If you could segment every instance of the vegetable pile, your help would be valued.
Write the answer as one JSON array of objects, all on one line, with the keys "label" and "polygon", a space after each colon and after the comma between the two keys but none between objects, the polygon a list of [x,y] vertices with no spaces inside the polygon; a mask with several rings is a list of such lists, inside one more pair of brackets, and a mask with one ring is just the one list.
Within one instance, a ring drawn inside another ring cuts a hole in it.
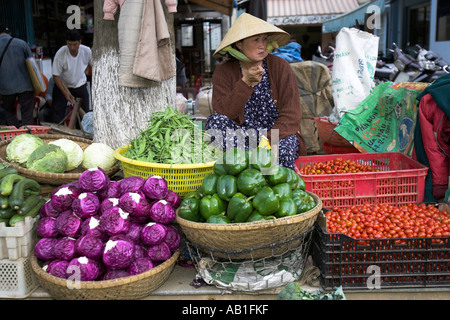
[{"label": "vegetable pile", "polygon": [[343,290],[341,286],[337,288],[332,292],[327,293],[323,293],[317,290],[310,292],[302,288],[298,282],[292,282],[287,285],[279,292],[277,296],[277,300],[346,300]]},{"label": "vegetable pile", "polygon": [[232,148],[223,154],[222,163],[215,162],[213,173],[206,175],[201,187],[196,191],[186,195],[180,205],[179,213],[180,217],[191,221],[213,223],[235,223],[274,219],[303,213],[312,209],[316,206],[314,199],[305,190],[305,184],[302,178],[293,170],[272,163],[274,156],[270,149],[262,148],[257,148],[249,152]]},{"label": "vegetable pile", "polygon": [[92,143],[83,151],[81,147],[75,142],[71,140],[62,138],[52,141],[47,144],[40,137],[26,133],[13,138],[6,148],[6,154],[9,161],[14,162],[28,169],[41,172],[58,173],[64,173],[75,169],[79,167],[86,169],[98,167],[108,170],[113,167],[116,161],[113,149],[107,145],[102,143]]},{"label": "vegetable pile", "polygon": [[[327,231],[334,233],[339,232],[357,239],[365,239],[394,238],[396,244],[406,243],[406,238],[423,237],[448,237],[450,234],[450,216],[447,212],[440,210],[432,204],[410,204],[399,207],[387,204],[364,205],[360,207],[353,206],[349,208],[340,208],[336,207],[325,213],[327,220]],[[432,243],[439,243],[443,241],[442,239],[432,239]]]},{"label": "vegetable pile", "polygon": [[148,123],[148,127],[140,132],[136,138],[130,140],[130,144],[122,156],[134,160],[154,163],[177,164],[208,163],[217,160],[217,150],[208,143],[208,135],[199,128],[196,125],[187,115],[179,113],[175,108],[167,107],[165,110],[152,113],[151,117]]},{"label": "vegetable pile", "polygon": [[302,168],[299,169],[299,173],[303,175],[310,175],[333,174],[358,173],[367,172],[375,172],[380,171],[372,167],[356,161],[348,159],[344,160],[339,157],[338,158],[331,160],[323,162],[317,162],[312,164],[308,164]]},{"label": "vegetable pile", "polygon": [[112,181],[101,168],[92,168],[83,172],[77,181],[60,186],[52,193],[51,197],[42,207],[40,211],[41,218],[35,228],[39,239],[34,248],[34,255],[44,263],[43,269],[55,276],[63,278],[79,275],[81,281],[107,280],[134,275],[147,271],[170,258],[180,245],[180,232],[171,224],[175,218],[175,210],[182,200],[177,194],[168,188],[165,180],[158,176],[152,176],[146,179],[135,176],[127,177],[119,181]]},{"label": "vegetable pile", "polygon": [[36,217],[40,209],[45,202],[45,200],[39,196],[41,188],[40,184],[36,181],[25,177],[18,174],[18,170],[14,168],[4,167],[0,169],[0,223],[4,222],[7,227],[14,227],[17,222],[24,221],[26,217]]}]

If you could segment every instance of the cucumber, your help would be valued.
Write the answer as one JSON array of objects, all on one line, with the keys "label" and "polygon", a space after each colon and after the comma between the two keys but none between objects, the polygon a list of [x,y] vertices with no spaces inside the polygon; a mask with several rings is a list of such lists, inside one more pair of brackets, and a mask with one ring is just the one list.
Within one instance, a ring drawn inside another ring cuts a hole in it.
[{"label": "cucumber", "polygon": [[11,219],[7,218],[0,218],[0,223],[4,222],[6,226],[9,226],[9,220]]},{"label": "cucumber", "polygon": [[0,209],[4,209],[9,207],[9,198],[6,196],[4,196],[0,195]]},{"label": "cucumber", "polygon": [[18,172],[19,171],[15,168],[9,167],[1,169],[0,170],[0,179],[2,179],[6,176],[10,174],[17,174]]},{"label": "cucumber", "polygon": [[29,190],[37,192],[39,192],[40,188],[40,184],[36,181],[32,179],[26,178],[25,178],[15,183],[12,191],[9,197],[9,201],[10,205],[13,209],[17,210],[22,206],[25,196],[25,190]]},{"label": "cucumber", "polygon": [[38,195],[31,195],[27,197],[26,197],[23,202],[21,206],[17,211],[18,214],[23,215],[24,215],[32,208],[37,204],[40,198]]},{"label": "cucumber", "polygon": [[26,178],[16,173],[17,174],[10,174],[6,176],[2,179],[0,183],[0,187],[1,195],[7,196],[10,195],[16,182],[26,179]]},{"label": "cucumber", "polygon": [[10,218],[17,213],[17,211],[10,207],[4,209],[0,209],[0,218],[8,219]]},{"label": "cucumber", "polygon": [[25,220],[25,216],[20,215],[16,213],[16,214],[13,215],[9,220],[9,226],[14,227],[17,222],[23,221]]},{"label": "cucumber", "polygon": [[42,206],[46,201],[45,199],[41,198],[39,198],[39,199],[36,205],[35,205],[29,210],[28,210],[24,216],[25,217],[35,217],[39,212]]}]

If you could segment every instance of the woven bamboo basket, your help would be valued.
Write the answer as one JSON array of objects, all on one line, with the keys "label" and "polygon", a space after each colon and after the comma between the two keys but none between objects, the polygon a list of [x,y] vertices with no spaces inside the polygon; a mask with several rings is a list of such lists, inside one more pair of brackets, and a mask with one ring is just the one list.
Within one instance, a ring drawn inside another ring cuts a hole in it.
[{"label": "woven bamboo basket", "polygon": [[314,199],[317,204],[313,209],[304,213],[292,216],[263,221],[259,221],[242,223],[218,224],[193,222],[182,218],[177,214],[176,219],[180,226],[187,240],[195,245],[203,251],[212,255],[226,259],[231,257],[235,260],[264,258],[283,253],[288,249],[296,246],[296,241],[301,242],[299,235],[306,232],[313,226],[322,207],[322,201],[318,196],[312,193],[308,192]]},{"label": "woven bamboo basket", "polygon": [[326,143],[330,145],[341,146],[352,147],[353,145],[347,140],[334,130],[338,123],[329,121],[328,117],[322,117],[318,118],[314,118],[318,132],[319,137]]},{"label": "woven bamboo basket", "polygon": [[[27,178],[33,179],[42,184],[55,185],[61,185],[78,180],[82,173],[85,169],[81,166],[69,172],[63,173],[49,173],[30,170],[19,165],[19,164],[7,161],[6,152],[7,145],[13,140],[10,139],[0,142],[0,162],[4,162],[9,163],[10,167],[16,168],[18,170],[19,174]],[[84,150],[94,141],[79,137],[65,135],[43,134],[37,134],[36,136],[40,137],[46,143],[64,138],[75,142]],[[110,176],[114,175],[120,168],[120,163],[116,162],[114,166],[108,170],[105,172]]]},{"label": "woven bamboo basket", "polygon": [[53,298],[61,300],[127,300],[140,299],[145,297],[158,288],[168,279],[172,271],[179,256],[180,252],[176,251],[170,259],[150,270],[140,274],[132,276],[110,280],[100,281],[82,281],[78,283],[79,287],[75,287],[72,281],[56,277],[44,271],[40,265],[37,259],[33,254],[31,258],[31,267],[36,276],[39,283]]}]

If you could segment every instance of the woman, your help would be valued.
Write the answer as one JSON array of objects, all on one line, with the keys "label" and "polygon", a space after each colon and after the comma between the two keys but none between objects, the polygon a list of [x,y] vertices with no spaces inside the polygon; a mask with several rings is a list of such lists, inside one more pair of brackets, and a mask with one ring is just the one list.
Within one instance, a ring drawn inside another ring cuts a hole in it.
[{"label": "woman", "polygon": [[270,48],[286,45],[290,38],[289,34],[278,28],[264,21],[249,14],[242,13],[227,33],[213,55],[217,58],[228,58],[227,61],[217,66],[212,78],[213,91],[212,104],[215,113],[208,117],[205,127],[214,138],[219,137],[218,131],[223,137],[223,149],[234,147],[249,149],[255,148],[259,143],[261,135],[267,136],[272,145],[277,143],[278,136],[278,160],[280,165],[294,170],[294,161],[300,155],[306,155],[306,147],[303,139],[299,132],[301,117],[300,97],[295,76],[286,60],[268,53]]}]

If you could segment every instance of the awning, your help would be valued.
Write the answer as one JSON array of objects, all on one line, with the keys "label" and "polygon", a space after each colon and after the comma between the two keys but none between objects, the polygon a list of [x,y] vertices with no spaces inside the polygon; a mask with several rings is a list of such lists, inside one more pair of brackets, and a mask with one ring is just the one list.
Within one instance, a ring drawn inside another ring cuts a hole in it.
[{"label": "awning", "polygon": [[190,0],[188,1],[211,9],[230,16],[232,15],[234,4],[234,0]]},{"label": "awning", "polygon": [[365,14],[375,12],[375,14],[379,14],[383,13],[385,5],[385,0],[374,0],[366,3],[355,9],[338,16],[328,21],[323,23],[322,28],[322,32],[326,33],[338,31],[344,27],[353,27],[356,23],[357,19],[359,23],[363,23],[365,20]]},{"label": "awning", "polygon": [[267,21],[275,25],[286,25],[313,24],[322,23],[331,19],[343,13],[357,8],[359,5],[357,0],[267,0],[267,6],[268,16]]}]

